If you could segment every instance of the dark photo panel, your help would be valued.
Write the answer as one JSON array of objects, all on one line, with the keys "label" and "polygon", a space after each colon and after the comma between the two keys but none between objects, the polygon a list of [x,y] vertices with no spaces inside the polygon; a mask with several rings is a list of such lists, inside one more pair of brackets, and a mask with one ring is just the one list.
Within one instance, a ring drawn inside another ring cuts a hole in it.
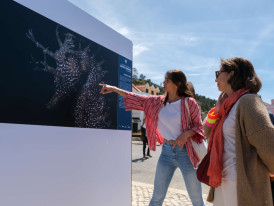
[{"label": "dark photo panel", "polygon": [[[117,95],[113,94],[107,95],[99,95],[100,88],[99,83],[105,83],[113,85],[118,85],[118,73],[119,55],[55,22],[13,1],[5,1],[1,6],[0,10],[1,22],[1,28],[0,37],[1,41],[0,58],[0,123],[7,123],[75,127],[113,129],[117,129]],[[93,33],[93,27],[89,29]]]}]

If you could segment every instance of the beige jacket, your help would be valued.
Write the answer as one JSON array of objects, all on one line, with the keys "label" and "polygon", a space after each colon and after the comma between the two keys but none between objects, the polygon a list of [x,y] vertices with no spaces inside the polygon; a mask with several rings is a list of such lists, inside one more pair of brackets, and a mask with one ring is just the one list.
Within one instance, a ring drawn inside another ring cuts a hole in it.
[{"label": "beige jacket", "polygon": [[[274,128],[270,120],[267,110],[258,95],[247,95],[240,98],[236,114],[236,129],[235,136],[236,158],[237,186],[238,206],[273,206],[269,174],[269,172],[274,173]],[[212,202],[214,199],[214,189],[212,186],[208,195],[207,201]],[[204,124],[204,128],[206,137],[210,137],[211,128]]]}]

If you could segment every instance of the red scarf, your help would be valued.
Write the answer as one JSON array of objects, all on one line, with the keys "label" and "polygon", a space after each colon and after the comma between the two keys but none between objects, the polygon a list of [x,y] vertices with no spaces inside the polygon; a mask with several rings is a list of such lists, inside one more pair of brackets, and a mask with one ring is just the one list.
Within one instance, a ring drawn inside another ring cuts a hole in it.
[{"label": "red scarf", "polygon": [[216,122],[211,132],[209,144],[209,150],[211,150],[210,161],[210,162],[207,174],[209,177],[209,184],[214,187],[218,187],[221,183],[222,179],[223,163],[224,139],[223,141],[223,124],[226,119],[228,116],[231,109],[238,99],[243,95],[249,92],[249,90],[245,89],[241,89],[234,92],[225,100],[221,106],[219,114],[220,114],[220,121]]}]

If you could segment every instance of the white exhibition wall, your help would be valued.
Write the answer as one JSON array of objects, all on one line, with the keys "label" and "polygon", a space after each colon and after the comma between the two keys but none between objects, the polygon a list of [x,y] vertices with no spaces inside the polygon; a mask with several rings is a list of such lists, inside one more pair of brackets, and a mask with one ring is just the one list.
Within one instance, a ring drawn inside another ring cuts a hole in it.
[{"label": "white exhibition wall", "polygon": [[[84,128],[20,124],[12,123],[0,123],[0,206],[7,206],[117,206],[131,206],[131,130]],[[16,2],[73,31],[132,61],[132,42],[75,6],[66,0],[16,0]],[[7,19],[1,21],[9,21]]]},{"label": "white exhibition wall", "polygon": [[1,124],[0,151],[0,162],[1,166],[0,175],[0,205],[11,206],[92,206],[105,206],[109,205],[116,206],[120,205],[127,206],[131,204],[131,150],[130,131],[91,129],[69,128],[42,126],[23,125]]}]

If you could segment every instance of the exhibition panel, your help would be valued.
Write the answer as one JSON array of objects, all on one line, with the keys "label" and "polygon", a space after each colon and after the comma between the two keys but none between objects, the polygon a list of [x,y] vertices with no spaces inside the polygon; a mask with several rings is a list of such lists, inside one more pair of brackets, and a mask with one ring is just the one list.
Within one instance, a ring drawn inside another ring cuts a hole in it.
[{"label": "exhibition panel", "polygon": [[99,83],[111,84],[130,91],[132,82],[132,42],[126,38],[66,0],[53,1],[33,0],[3,1],[0,11],[2,30],[0,36],[3,41],[0,53],[0,91],[1,95],[0,108],[0,163],[3,167],[0,174],[0,205],[22,206],[33,205],[45,206],[64,205],[68,206],[81,205],[131,205],[131,112],[125,111],[123,99],[114,94],[104,96],[99,94],[100,88]]}]

